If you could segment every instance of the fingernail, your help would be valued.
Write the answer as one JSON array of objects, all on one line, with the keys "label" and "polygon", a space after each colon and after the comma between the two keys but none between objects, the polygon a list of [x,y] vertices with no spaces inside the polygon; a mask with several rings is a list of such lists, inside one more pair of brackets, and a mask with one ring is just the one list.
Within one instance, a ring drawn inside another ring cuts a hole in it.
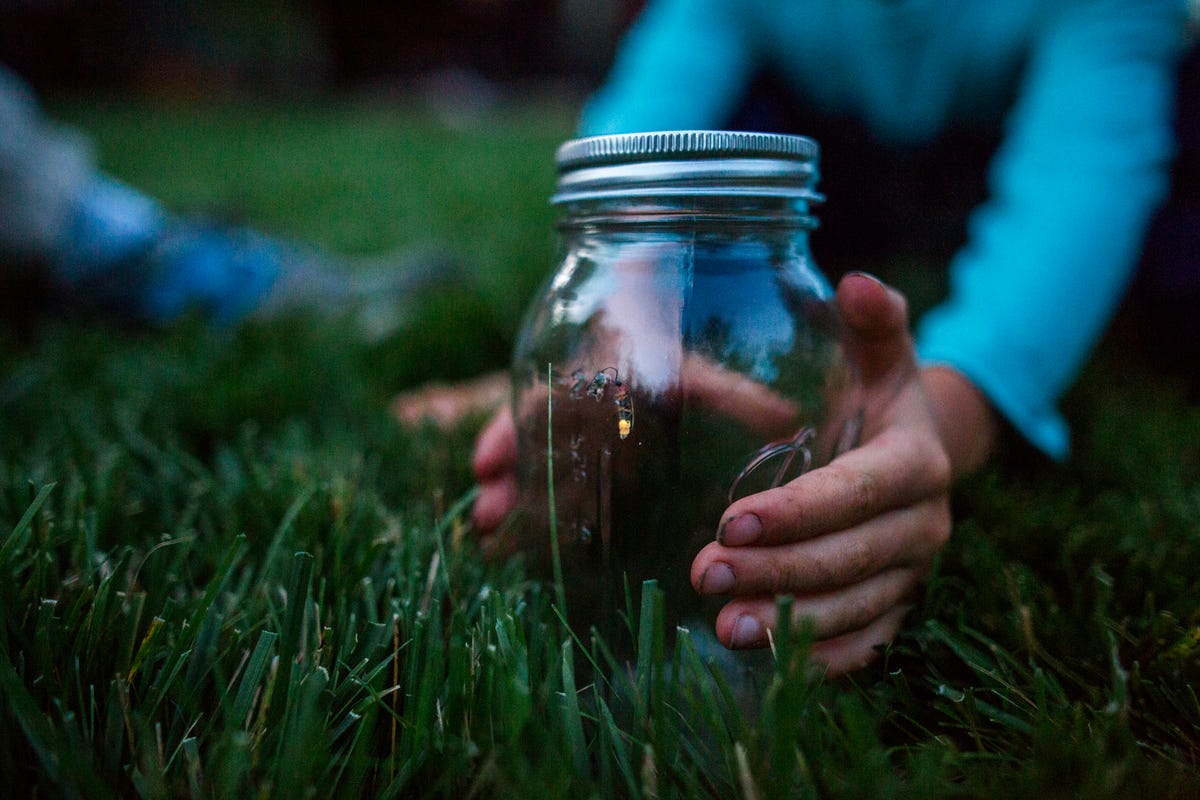
[{"label": "fingernail", "polygon": [[701,578],[699,592],[703,594],[727,594],[734,588],[736,580],[733,572],[729,566],[722,562],[715,562],[706,569]]},{"label": "fingernail", "polygon": [[755,514],[744,514],[732,517],[725,521],[719,528],[717,535],[717,539],[722,545],[733,546],[747,545],[757,540],[762,535],[762,522]]},{"label": "fingernail", "polygon": [[874,275],[866,272],[858,271],[850,271],[847,276],[852,275],[868,279],[880,287],[891,297],[895,299],[903,300],[903,294],[898,290]]},{"label": "fingernail", "polygon": [[763,638],[763,627],[756,617],[748,614],[743,614],[736,619],[731,635],[731,647],[736,648],[748,648],[758,646]]},{"label": "fingernail", "polygon": [[866,278],[877,284],[886,288],[886,284],[877,277],[867,272],[854,270],[856,271],[848,271],[845,276],[856,276]]}]

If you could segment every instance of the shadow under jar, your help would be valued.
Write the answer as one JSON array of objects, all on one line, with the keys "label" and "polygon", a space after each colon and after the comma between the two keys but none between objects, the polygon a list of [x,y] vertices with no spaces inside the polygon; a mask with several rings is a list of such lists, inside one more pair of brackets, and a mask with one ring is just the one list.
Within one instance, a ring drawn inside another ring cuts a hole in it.
[{"label": "shadow under jar", "polygon": [[856,444],[861,416],[856,378],[843,353],[830,285],[813,261],[809,247],[818,159],[818,144],[805,137],[721,131],[684,131],[603,136],[566,142],[556,152],[563,260],[529,310],[517,344],[513,367],[521,513],[510,531],[543,575],[552,576],[552,530],[557,541],[569,622],[579,634],[594,626],[617,655],[629,656],[632,643],[621,613],[637,611],[643,581],[654,579],[664,591],[668,635],[682,625],[713,650],[712,621],[722,602],[697,595],[689,580],[690,564],[700,548],[713,539],[722,511],[733,500],[786,482]]}]

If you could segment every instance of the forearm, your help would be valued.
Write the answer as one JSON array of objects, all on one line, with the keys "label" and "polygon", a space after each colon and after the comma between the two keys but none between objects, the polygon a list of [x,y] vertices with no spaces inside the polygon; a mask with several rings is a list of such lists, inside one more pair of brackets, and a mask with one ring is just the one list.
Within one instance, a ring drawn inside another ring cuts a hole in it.
[{"label": "forearm", "polygon": [[1069,450],[1068,430],[1056,406],[1107,324],[1131,276],[1151,213],[1165,192],[1171,144],[1172,67],[1182,24],[1175,3],[1125,0],[1068,4],[1032,46],[1025,83],[1008,121],[1006,137],[991,168],[989,200],[972,216],[968,243],[950,265],[950,296],[921,320],[916,338],[923,363],[952,366],[986,394],[991,405],[1027,440],[1053,458],[1064,458]]}]

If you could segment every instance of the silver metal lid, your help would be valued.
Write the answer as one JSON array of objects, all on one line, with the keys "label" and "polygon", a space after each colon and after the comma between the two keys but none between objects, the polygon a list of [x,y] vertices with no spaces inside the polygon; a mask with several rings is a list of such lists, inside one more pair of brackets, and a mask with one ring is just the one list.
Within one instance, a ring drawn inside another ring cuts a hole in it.
[{"label": "silver metal lid", "polygon": [[559,147],[555,156],[560,179],[552,203],[563,203],[597,199],[646,196],[714,195],[780,197],[818,201],[823,199],[814,189],[818,174],[819,147],[815,141],[804,136],[734,131],[666,131],[599,136],[568,141]]}]

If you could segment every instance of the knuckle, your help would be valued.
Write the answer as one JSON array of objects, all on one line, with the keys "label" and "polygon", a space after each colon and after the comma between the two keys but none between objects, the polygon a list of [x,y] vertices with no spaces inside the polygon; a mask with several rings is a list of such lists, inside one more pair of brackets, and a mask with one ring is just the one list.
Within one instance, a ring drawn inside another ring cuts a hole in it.
[{"label": "knuckle", "polygon": [[843,582],[836,559],[832,559],[827,556],[818,555],[807,561],[803,573],[793,571],[789,576],[790,581],[788,591],[795,593],[806,593],[826,591],[840,586]]},{"label": "knuckle", "polygon": [[872,542],[864,538],[855,538],[844,545],[841,555],[841,577],[847,583],[860,581],[874,573],[877,568],[877,549]]},{"label": "knuckle", "polygon": [[845,630],[858,630],[864,628],[880,615],[880,604],[874,595],[856,597],[850,602],[845,623]]},{"label": "knuckle", "polygon": [[[818,506],[825,506],[824,514],[817,514],[823,521],[827,515],[840,520],[849,517],[861,520],[871,515],[877,506],[882,489],[877,478],[870,474],[835,462],[807,474],[804,486],[794,486],[795,502],[803,502],[813,511],[819,511]],[[837,514],[832,510],[837,507]]]},{"label": "knuckle", "polygon": [[766,584],[762,587],[776,594],[792,594],[802,591],[803,583],[790,564],[783,561],[773,561],[768,566],[765,572]]},{"label": "knuckle", "polygon": [[875,507],[879,493],[878,481],[872,475],[862,472],[855,472],[850,476],[849,487],[849,494],[851,506],[858,516],[864,516],[870,514]]},{"label": "knuckle", "polygon": [[[782,518],[789,518],[801,512],[807,506],[813,484],[797,479],[784,484],[772,491],[772,497],[776,505],[776,515]],[[819,472],[810,472],[800,477],[809,481],[820,480]]]}]

